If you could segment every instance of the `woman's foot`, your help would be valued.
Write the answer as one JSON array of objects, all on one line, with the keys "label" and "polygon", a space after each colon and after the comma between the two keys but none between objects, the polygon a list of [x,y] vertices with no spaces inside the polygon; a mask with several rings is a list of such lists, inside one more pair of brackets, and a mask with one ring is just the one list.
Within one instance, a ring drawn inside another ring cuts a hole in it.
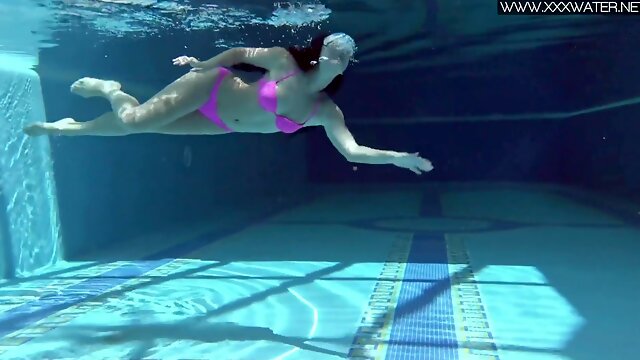
[{"label": "woman's foot", "polygon": [[26,135],[31,136],[38,136],[54,134],[62,129],[66,126],[68,127],[70,124],[74,124],[77,122],[71,118],[65,118],[53,123],[42,122],[40,123],[36,123],[26,126],[23,130]]},{"label": "woman's foot", "polygon": [[71,92],[86,98],[99,96],[103,97],[107,97],[110,92],[117,91],[121,89],[121,85],[119,82],[86,77],[81,79],[80,79],[73,83],[70,88]]},{"label": "woman's foot", "polygon": [[47,134],[49,132],[48,127],[48,123],[34,123],[36,124],[31,124],[23,128],[23,131],[26,135],[31,136],[39,136]]}]

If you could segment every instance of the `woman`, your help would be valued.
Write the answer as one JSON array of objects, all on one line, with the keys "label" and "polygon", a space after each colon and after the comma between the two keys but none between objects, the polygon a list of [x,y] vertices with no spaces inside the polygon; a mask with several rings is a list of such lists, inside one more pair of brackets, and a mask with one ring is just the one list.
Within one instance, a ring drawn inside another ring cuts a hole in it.
[{"label": "woman", "polygon": [[[233,48],[203,62],[188,56],[177,57],[172,63],[179,66],[190,65],[192,70],[169,85],[143,104],[130,95],[123,92],[118,82],[89,78],[80,79],[71,85],[71,91],[84,97],[102,97],[110,101],[112,110],[91,121],[81,122],[68,118],[51,123],[37,123],[24,128],[25,133],[32,136],[43,135],[68,135],[119,136],[141,133],[154,133],[184,135],[218,135],[232,132],[251,133],[292,133],[303,127],[322,126],[334,147],[350,162],[372,164],[391,164],[420,174],[434,169],[430,162],[415,153],[380,150],[358,145],[345,125],[342,112],[327,94],[340,80],[356,50],[354,40],[343,32],[315,38],[309,48]],[[248,85],[226,68],[242,64],[264,69],[265,77]]]}]

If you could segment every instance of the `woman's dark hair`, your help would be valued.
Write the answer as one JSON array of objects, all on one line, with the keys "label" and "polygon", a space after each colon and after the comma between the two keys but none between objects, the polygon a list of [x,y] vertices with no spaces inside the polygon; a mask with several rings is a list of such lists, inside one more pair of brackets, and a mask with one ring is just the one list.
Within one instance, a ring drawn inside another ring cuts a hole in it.
[{"label": "woman's dark hair", "polygon": [[[324,39],[331,34],[327,33],[321,33],[313,38],[308,46],[304,47],[296,46],[289,46],[287,49],[296,62],[300,70],[307,72],[313,69],[317,65],[323,47]],[[322,91],[330,96],[335,95],[342,85],[344,75],[340,74],[334,78],[332,82],[325,87]],[[243,71],[252,72],[258,71],[264,74],[266,70],[255,66],[243,63],[232,66],[235,69]],[[316,65],[312,64],[313,61]]]},{"label": "woman's dark hair", "polygon": [[[319,60],[325,38],[331,34],[328,33],[322,33],[312,38],[309,46],[304,47],[296,46],[291,46],[287,49],[295,60],[300,70],[306,72],[312,70],[317,64]],[[334,78],[332,82],[325,87],[322,91],[331,96],[336,94],[343,82],[343,75],[340,74]]]}]

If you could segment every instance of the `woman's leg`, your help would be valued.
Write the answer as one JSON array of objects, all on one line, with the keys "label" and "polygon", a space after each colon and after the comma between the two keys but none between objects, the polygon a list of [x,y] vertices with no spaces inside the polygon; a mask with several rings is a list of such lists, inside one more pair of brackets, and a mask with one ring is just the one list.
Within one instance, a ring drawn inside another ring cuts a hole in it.
[{"label": "woman's leg", "polygon": [[121,86],[118,82],[91,78],[84,78],[77,81],[71,86],[71,91],[84,97],[103,97],[110,101],[113,112],[105,114],[98,118],[87,123],[76,122],[72,119],[64,119],[54,123],[43,123],[31,125],[25,128],[25,133],[32,135],[53,134],[58,132],[62,135],[82,135],[84,131],[89,135],[120,136],[135,133],[143,133],[154,132],[170,123],[195,111],[207,101],[212,91],[215,80],[221,74],[217,68],[206,72],[189,72],[164,88],[145,103],[141,104],[132,96],[120,91]]},{"label": "woman's leg", "polygon": [[174,135],[213,135],[228,134],[228,131],[215,124],[209,119],[203,115],[200,111],[196,110],[164,126],[153,131],[155,133]]},{"label": "woman's leg", "polygon": [[[123,136],[136,133],[143,133],[146,131],[131,131],[124,127],[119,125],[117,118],[113,112],[108,112],[93,120],[84,122],[78,122],[69,118],[60,120],[56,122],[35,124],[29,126],[24,130],[30,136],[48,135],[73,136]],[[217,126],[204,116],[198,111],[194,111],[176,120],[161,127],[147,132],[154,133],[176,135],[215,135],[228,133],[227,131]]]},{"label": "woman's leg", "polygon": [[72,85],[72,91],[84,96],[102,96],[109,100],[113,111],[122,125],[132,131],[149,132],[162,127],[171,122],[196,110],[208,100],[216,78],[221,73],[216,69],[205,72],[190,72],[186,74],[167,86],[157,94],[143,104],[138,104],[134,98],[120,90],[119,84],[115,82],[89,78],[80,79]]},{"label": "woman's leg", "polygon": [[94,136],[122,136],[134,133],[121,125],[113,112],[108,112],[91,121],[82,122],[78,122],[71,118],[67,118],[51,123],[38,123],[32,124],[24,128],[24,132],[30,136],[52,135],[69,136],[81,136],[85,135]]}]

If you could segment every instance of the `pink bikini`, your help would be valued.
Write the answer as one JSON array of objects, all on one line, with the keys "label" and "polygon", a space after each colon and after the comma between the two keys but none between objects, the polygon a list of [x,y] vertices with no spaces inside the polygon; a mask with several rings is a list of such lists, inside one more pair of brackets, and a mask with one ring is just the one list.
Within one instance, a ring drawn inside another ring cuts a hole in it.
[{"label": "pink bikini", "polygon": [[[302,128],[306,122],[314,116],[318,108],[318,102],[312,113],[307,120],[300,124],[284,116],[277,114],[277,84],[282,81],[296,74],[295,71],[278,80],[268,80],[264,78],[258,81],[258,100],[262,108],[266,111],[276,115],[275,122],[278,129],[284,133],[293,133]],[[209,100],[199,108],[200,112],[210,119],[215,124],[229,132],[233,132],[217,114],[217,94],[223,79],[232,72],[225,68],[220,68],[220,74],[214,85]]]}]

